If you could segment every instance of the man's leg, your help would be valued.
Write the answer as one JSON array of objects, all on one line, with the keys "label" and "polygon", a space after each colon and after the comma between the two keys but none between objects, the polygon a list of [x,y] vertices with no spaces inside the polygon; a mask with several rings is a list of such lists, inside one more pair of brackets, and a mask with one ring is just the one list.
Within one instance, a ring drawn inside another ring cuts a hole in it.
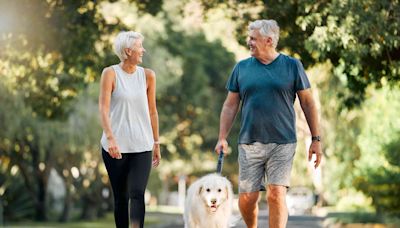
[{"label": "man's leg", "polygon": [[287,223],[288,217],[288,211],[286,203],[286,195],[287,189],[285,186],[273,185],[268,185],[267,197],[269,208],[269,228],[285,228]]},{"label": "man's leg", "polygon": [[239,196],[239,208],[242,216],[248,228],[257,228],[258,205],[259,193],[259,192],[253,192],[249,193],[240,193]]}]

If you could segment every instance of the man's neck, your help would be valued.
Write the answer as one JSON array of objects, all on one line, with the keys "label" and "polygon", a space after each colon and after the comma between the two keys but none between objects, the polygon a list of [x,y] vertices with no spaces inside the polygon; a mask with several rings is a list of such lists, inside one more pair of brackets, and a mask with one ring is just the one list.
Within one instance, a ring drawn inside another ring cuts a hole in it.
[{"label": "man's neck", "polygon": [[265,64],[269,64],[275,60],[279,55],[279,54],[275,49],[271,49],[273,50],[267,51],[263,53],[258,57],[256,57],[261,63]]}]

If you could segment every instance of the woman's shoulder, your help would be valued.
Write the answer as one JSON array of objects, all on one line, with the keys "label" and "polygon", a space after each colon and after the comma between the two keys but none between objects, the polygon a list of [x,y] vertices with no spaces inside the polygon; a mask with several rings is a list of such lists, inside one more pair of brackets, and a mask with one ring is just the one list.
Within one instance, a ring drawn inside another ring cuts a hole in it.
[{"label": "woman's shoulder", "polygon": [[106,82],[114,82],[114,81],[116,77],[116,73],[114,69],[114,66],[109,66],[104,68],[101,75],[102,81],[104,80]]},{"label": "woman's shoulder", "polygon": [[148,68],[143,68],[144,72],[145,72],[146,78],[150,78],[152,79],[156,77],[154,76],[156,76],[154,71],[152,69]]},{"label": "woman's shoulder", "polygon": [[115,74],[115,65],[110,65],[112,66],[108,66],[103,69],[102,74],[105,75],[115,76],[116,72]]}]

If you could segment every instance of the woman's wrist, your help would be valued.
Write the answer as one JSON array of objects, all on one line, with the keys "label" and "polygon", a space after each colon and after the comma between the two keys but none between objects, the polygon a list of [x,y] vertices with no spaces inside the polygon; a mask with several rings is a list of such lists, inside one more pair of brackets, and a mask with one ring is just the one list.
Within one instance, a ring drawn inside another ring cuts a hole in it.
[{"label": "woman's wrist", "polygon": [[154,140],[154,145],[160,145],[160,143],[157,139],[155,142]]},{"label": "woman's wrist", "polygon": [[106,137],[107,140],[111,140],[115,138],[111,135],[107,136]]}]

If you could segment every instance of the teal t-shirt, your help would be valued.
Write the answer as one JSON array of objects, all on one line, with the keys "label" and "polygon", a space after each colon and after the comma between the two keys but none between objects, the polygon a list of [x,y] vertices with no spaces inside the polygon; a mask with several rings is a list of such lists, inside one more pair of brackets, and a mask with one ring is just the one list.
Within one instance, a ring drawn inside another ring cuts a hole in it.
[{"label": "teal t-shirt", "polygon": [[255,142],[268,143],[276,143],[283,144],[296,142],[295,113],[293,105],[296,98],[296,92],[305,89],[310,88],[310,84],[302,64],[299,60],[283,54],[280,54],[272,63],[264,64],[253,57],[248,58],[237,63],[232,72],[226,86],[229,91],[239,93],[242,104],[241,107],[241,127],[239,137],[239,143],[247,144]]}]

